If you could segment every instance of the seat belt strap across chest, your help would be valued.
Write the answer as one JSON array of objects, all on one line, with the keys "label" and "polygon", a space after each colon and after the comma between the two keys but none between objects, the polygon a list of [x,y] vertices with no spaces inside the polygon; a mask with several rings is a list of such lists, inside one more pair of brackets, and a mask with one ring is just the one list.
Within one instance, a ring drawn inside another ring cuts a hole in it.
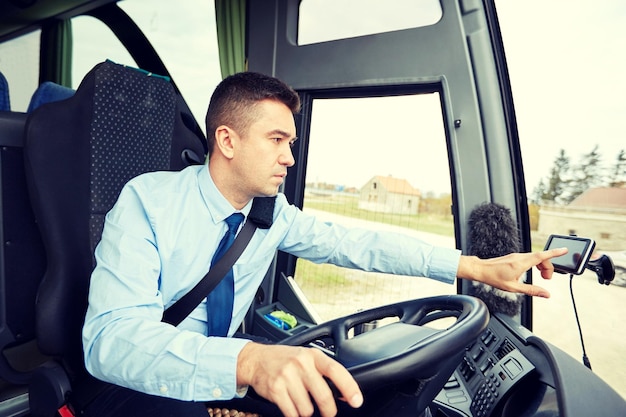
[{"label": "seat belt strap across chest", "polygon": [[239,257],[251,239],[257,227],[254,221],[248,220],[236,237],[232,245],[224,255],[190,291],[164,311],[162,322],[168,323],[176,326],[185,319],[218,284],[223,278]]}]

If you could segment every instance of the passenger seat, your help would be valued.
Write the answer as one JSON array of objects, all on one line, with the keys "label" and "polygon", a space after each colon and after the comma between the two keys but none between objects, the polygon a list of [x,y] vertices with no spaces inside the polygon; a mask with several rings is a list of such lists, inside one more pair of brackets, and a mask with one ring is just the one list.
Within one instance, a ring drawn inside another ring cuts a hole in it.
[{"label": "passenger seat", "polygon": [[27,111],[29,113],[31,112],[43,104],[64,100],[72,96],[75,91],[71,88],[60,85],[50,81],[46,81],[39,86],[32,95]]}]

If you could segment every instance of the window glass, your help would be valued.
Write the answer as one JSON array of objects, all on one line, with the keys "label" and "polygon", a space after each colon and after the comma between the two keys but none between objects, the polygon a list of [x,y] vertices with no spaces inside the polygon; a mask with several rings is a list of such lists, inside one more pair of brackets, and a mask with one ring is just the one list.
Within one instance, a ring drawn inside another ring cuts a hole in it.
[{"label": "window glass", "polygon": [[[221,80],[216,34],[213,2],[201,0],[183,0],[175,2],[164,0],[126,0],[118,4],[132,18],[152,44],[172,76],[200,126],[204,130],[204,119],[210,95]],[[96,19],[86,16],[82,16],[73,20],[74,50],[73,84],[76,88],[84,76],[94,65],[107,59],[122,64],[138,66],[128,52],[106,25]]]},{"label": "window glass", "polygon": [[123,45],[110,29],[103,23],[99,20],[89,16],[80,16],[72,19],[73,46],[72,87],[76,89],[84,77],[95,65],[108,59],[120,64],[132,66],[136,66],[135,62]]},{"label": "window glass", "polygon": [[119,3],[121,7],[130,15],[151,42],[175,81],[201,128],[205,129],[204,120],[210,96],[221,79],[215,20],[214,2],[203,0],[181,0],[177,1],[161,0],[127,0]]},{"label": "window glass", "polygon": [[[586,351],[594,371],[622,395],[626,397],[626,373],[623,356],[626,346],[626,322],[618,311],[623,312],[626,278],[626,205],[623,198],[626,176],[624,152],[625,146],[622,118],[626,88],[623,45],[626,40],[624,2],[617,0],[605,1],[600,8],[594,3],[576,0],[564,7],[556,2],[529,0],[522,3],[497,0],[496,5],[506,52],[522,152],[529,205],[533,250],[543,249],[549,234],[575,234],[596,240],[596,256],[608,252],[622,272],[610,286],[600,285],[595,271],[587,270],[579,276],[556,275],[547,282],[534,270],[534,282],[551,291],[550,299],[533,299],[533,332],[577,359],[581,360],[583,347],[575,317],[570,288],[574,295]],[[527,24],[532,21],[532,31]]]},{"label": "window glass", "polygon": [[[432,25],[439,21],[442,16],[442,9],[438,0],[396,0],[390,1],[368,0],[303,0],[300,6],[298,28],[298,44],[302,45],[353,37]],[[319,30],[319,22],[324,22],[324,30]]]},{"label": "window glass", "polygon": [[25,112],[28,106],[32,93],[37,87],[39,80],[39,58],[40,30],[37,30],[0,44],[0,70],[7,80],[9,87],[11,110]]},{"label": "window glass", "polygon": [[[386,229],[412,235],[439,246],[455,247],[451,203],[450,178],[439,94],[426,94],[391,97],[347,99],[316,99],[313,104],[305,194],[303,205],[304,212],[313,214],[320,220],[373,229]],[[299,258],[294,277],[322,319],[327,320],[363,309],[407,299],[456,292],[454,286],[424,278],[406,277],[364,272],[327,265],[318,265]]]}]

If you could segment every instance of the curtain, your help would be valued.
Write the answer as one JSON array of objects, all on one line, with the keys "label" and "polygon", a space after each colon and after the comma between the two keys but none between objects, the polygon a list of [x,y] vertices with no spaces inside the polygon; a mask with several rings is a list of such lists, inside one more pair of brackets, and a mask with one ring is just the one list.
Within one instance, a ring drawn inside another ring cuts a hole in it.
[{"label": "curtain", "polygon": [[67,87],[72,87],[72,29],[70,20],[58,20],[44,26],[41,33],[41,53],[40,57],[41,65],[40,83],[47,81],[51,81]]},{"label": "curtain", "polygon": [[246,53],[246,0],[215,0],[215,11],[220,64],[222,79],[235,73],[247,70]]}]

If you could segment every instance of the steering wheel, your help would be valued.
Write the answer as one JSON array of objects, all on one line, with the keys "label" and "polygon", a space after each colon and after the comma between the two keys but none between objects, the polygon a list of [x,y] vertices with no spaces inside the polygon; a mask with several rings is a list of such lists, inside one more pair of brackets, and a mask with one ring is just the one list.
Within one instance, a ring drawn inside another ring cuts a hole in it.
[{"label": "steering wheel", "polygon": [[[359,312],[314,326],[281,341],[280,344],[296,346],[319,346],[320,341],[332,339],[331,347],[325,351],[347,368],[362,389],[366,390],[408,380],[429,379],[440,372],[445,363],[449,363],[450,358],[459,356],[470,343],[474,342],[486,327],[489,320],[488,309],[482,301],[476,298],[464,295],[446,295],[412,300],[388,305]],[[349,331],[359,325],[389,317],[398,317],[397,321],[351,337]],[[446,317],[455,317],[454,323],[443,330],[422,326],[427,323]],[[442,384],[448,379],[447,374]]]}]

